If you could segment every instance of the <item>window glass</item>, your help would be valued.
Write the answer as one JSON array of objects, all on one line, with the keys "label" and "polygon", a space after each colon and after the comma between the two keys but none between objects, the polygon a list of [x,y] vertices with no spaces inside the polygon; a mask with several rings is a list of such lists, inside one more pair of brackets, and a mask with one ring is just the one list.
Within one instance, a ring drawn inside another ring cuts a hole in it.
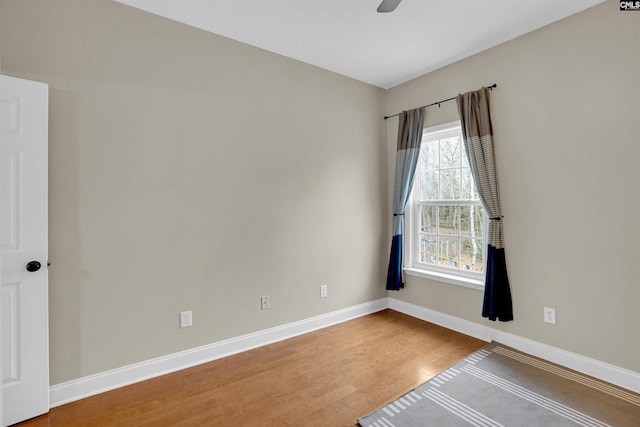
[{"label": "window glass", "polygon": [[476,189],[468,162],[462,139],[459,122],[425,130],[421,147],[409,214],[408,225],[410,232],[411,267],[477,277],[484,271],[484,237],[487,219]]}]

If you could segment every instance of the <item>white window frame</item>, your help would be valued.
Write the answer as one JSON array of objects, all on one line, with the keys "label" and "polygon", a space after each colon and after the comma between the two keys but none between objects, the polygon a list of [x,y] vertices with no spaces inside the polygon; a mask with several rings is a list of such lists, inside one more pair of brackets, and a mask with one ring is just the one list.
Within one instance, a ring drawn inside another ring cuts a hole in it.
[{"label": "white window frame", "polygon": [[[406,274],[479,290],[484,290],[486,266],[486,255],[483,257],[483,272],[477,272],[452,269],[435,265],[420,263],[418,246],[419,238],[419,204],[413,196],[418,190],[419,182],[418,175],[419,171],[416,171],[413,188],[405,212],[405,240],[404,249],[405,253],[403,270]],[[423,129],[423,142],[428,134],[430,139],[436,134],[443,134],[450,133],[452,129],[460,128],[460,121],[455,121]],[[486,214],[483,226],[483,239],[482,243],[485,254],[487,246],[488,219]],[[468,200],[456,200],[456,203],[468,204]],[[443,201],[438,203],[450,205],[450,201]]]}]

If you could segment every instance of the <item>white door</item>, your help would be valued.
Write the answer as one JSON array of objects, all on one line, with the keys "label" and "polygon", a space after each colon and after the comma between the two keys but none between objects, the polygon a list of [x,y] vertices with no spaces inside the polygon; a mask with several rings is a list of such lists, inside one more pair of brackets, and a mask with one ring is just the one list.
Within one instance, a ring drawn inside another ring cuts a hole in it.
[{"label": "white door", "polygon": [[3,425],[9,425],[48,412],[49,408],[48,327],[47,180],[48,150],[48,85],[6,76],[0,76],[0,128],[1,158],[0,171],[0,210],[2,261],[1,290],[1,319]]}]

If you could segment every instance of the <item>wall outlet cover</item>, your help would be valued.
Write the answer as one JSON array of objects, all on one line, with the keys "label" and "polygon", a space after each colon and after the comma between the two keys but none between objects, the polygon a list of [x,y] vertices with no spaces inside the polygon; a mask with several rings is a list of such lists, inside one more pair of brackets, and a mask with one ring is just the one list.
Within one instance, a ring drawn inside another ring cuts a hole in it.
[{"label": "wall outlet cover", "polygon": [[262,296],[261,299],[261,310],[268,310],[270,307],[270,303],[269,296]]},{"label": "wall outlet cover", "polygon": [[190,310],[186,311],[180,312],[180,328],[192,327],[192,311]]},{"label": "wall outlet cover", "polygon": [[544,322],[551,324],[556,324],[556,310],[553,308],[548,307],[544,307],[544,319],[543,317]]}]

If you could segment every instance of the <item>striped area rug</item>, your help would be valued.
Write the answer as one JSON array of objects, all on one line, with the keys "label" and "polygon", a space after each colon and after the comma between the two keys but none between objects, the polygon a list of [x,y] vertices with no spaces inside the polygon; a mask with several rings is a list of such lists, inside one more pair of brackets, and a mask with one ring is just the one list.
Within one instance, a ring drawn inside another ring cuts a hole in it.
[{"label": "striped area rug", "polygon": [[392,427],[429,426],[444,427],[467,426],[489,427],[500,426],[588,426],[592,427],[609,426],[640,426],[640,395],[517,351],[498,343],[493,342],[396,400],[357,421],[363,427]]}]

